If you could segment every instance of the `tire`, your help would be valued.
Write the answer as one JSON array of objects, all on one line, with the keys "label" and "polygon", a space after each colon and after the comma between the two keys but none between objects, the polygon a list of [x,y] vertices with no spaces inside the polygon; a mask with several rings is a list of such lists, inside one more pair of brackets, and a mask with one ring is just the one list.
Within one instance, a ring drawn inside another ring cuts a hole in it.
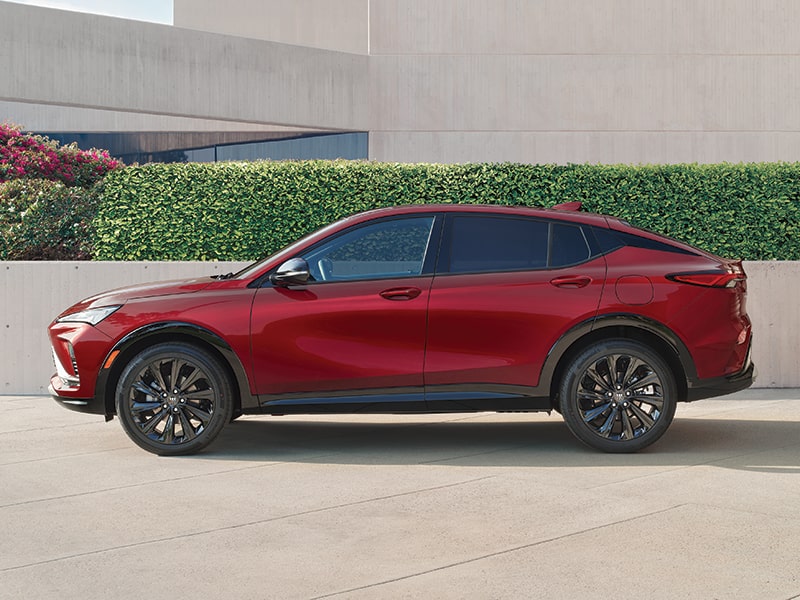
[{"label": "tire", "polygon": [[145,450],[160,455],[183,455],[197,452],[213,441],[233,414],[232,386],[225,370],[211,354],[191,345],[180,343],[163,343],[147,348],[132,358],[123,371],[116,388],[116,410],[125,431],[134,442]]},{"label": "tire", "polygon": [[597,450],[615,453],[636,452],[657,441],[665,432],[673,420],[677,401],[677,389],[673,373],[660,355],[642,344],[631,340],[611,340],[590,346],[572,361],[560,385],[559,394],[560,411],[569,429],[580,441]]}]

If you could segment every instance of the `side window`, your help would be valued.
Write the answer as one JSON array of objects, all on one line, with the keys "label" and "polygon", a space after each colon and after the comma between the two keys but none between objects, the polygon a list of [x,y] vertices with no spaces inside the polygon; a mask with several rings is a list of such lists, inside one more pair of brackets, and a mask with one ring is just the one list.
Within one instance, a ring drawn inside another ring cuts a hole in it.
[{"label": "side window", "polygon": [[540,269],[547,267],[548,245],[548,222],[532,219],[528,219],[465,215],[453,217],[449,253],[449,272],[456,273]]},{"label": "side window", "polygon": [[434,221],[434,216],[425,216],[382,221],[353,229],[323,244],[302,257],[308,262],[312,276],[318,281],[344,281],[421,275]]},{"label": "side window", "polygon": [[560,223],[553,223],[551,233],[551,241],[549,267],[556,268],[580,263],[589,260],[591,253],[590,249],[581,227],[573,225]]}]

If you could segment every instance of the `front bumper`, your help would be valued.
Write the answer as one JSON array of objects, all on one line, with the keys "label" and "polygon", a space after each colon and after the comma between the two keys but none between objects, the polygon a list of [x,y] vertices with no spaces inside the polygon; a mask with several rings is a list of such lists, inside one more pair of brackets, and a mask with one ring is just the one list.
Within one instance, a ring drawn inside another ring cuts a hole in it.
[{"label": "front bumper", "polygon": [[57,375],[53,375],[48,390],[51,397],[62,406],[70,410],[92,414],[106,415],[106,420],[109,420],[104,403],[99,401],[95,397],[87,398],[77,398],[58,395],[57,387],[61,382],[61,378]]}]

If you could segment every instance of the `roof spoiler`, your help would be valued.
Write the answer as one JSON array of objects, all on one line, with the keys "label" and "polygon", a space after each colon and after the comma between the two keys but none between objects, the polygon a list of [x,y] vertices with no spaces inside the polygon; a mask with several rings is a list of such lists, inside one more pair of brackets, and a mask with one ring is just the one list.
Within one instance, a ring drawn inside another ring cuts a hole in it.
[{"label": "roof spoiler", "polygon": [[555,210],[572,211],[576,212],[581,210],[582,206],[582,202],[578,201],[571,202],[561,203],[550,207]]}]

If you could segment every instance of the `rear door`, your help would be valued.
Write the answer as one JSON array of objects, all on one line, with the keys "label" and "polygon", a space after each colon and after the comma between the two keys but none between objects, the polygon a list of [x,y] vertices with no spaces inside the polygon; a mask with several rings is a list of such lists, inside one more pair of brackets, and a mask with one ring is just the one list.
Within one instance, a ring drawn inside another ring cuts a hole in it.
[{"label": "rear door", "polygon": [[592,253],[585,228],[568,222],[510,215],[470,214],[448,214],[436,275],[430,292],[425,373],[426,396],[430,404],[438,399],[461,398],[464,390],[483,393],[485,397],[504,392],[525,394],[525,389],[538,385],[543,362],[558,338],[572,326],[596,315],[604,283],[606,268],[605,259]]}]

